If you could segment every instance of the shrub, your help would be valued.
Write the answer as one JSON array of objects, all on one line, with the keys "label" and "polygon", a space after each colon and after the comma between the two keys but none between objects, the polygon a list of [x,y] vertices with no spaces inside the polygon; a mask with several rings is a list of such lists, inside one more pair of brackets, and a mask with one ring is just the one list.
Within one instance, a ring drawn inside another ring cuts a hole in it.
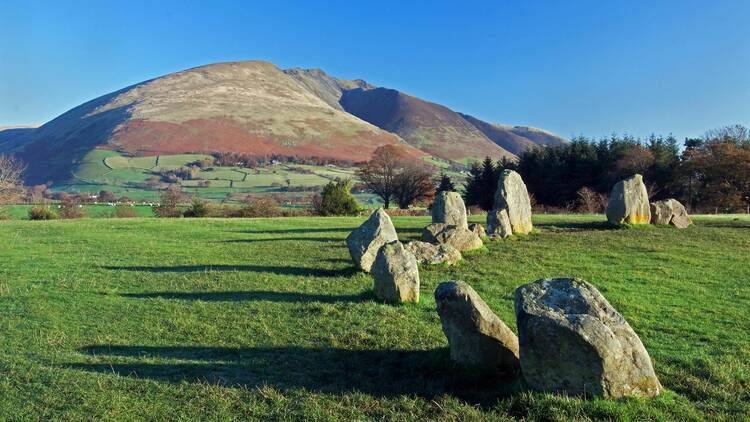
[{"label": "shrub", "polygon": [[29,220],[53,220],[59,217],[57,213],[48,206],[35,206],[30,209],[28,214]]},{"label": "shrub", "polygon": [[114,213],[114,217],[119,218],[133,218],[137,217],[137,213],[134,207],[128,206],[118,205],[115,209]]},{"label": "shrub", "polygon": [[210,204],[206,201],[202,200],[198,198],[194,198],[190,206],[184,213],[184,217],[193,218],[201,218],[208,217],[211,212]]},{"label": "shrub", "polygon": [[244,205],[240,208],[233,211],[232,217],[248,218],[267,217],[277,217],[282,215],[282,214],[279,202],[272,198],[268,197],[248,197]]},{"label": "shrub", "polygon": [[354,215],[358,213],[361,208],[354,197],[351,193],[351,180],[337,179],[328,183],[323,189],[320,195],[315,195],[312,202],[313,208],[316,214],[321,216],[344,215]]},{"label": "shrub", "polygon": [[183,215],[178,206],[179,202],[183,199],[183,194],[176,189],[171,187],[161,194],[159,204],[154,207],[154,212],[156,216],[163,218],[176,218]]},{"label": "shrub", "polygon": [[60,218],[67,219],[76,219],[81,218],[85,216],[84,212],[80,205],[70,198],[69,198],[60,202],[60,209],[59,214]]}]

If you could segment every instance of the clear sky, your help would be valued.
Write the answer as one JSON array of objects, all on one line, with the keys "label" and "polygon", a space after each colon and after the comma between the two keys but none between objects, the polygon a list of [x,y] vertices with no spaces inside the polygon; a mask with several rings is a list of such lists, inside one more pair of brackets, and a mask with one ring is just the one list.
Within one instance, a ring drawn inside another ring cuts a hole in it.
[{"label": "clear sky", "polygon": [[281,67],[318,67],[339,78],[362,78],[377,85],[388,86],[493,122],[542,127],[565,136],[586,135],[672,133],[679,137],[696,136],[713,127],[735,123],[750,125],[750,1],[652,1],[578,0],[562,1],[376,1],[307,2],[283,1],[84,1],[0,0],[0,125],[42,123],[83,102],[128,85],[185,68],[221,61],[260,59],[272,61]]}]

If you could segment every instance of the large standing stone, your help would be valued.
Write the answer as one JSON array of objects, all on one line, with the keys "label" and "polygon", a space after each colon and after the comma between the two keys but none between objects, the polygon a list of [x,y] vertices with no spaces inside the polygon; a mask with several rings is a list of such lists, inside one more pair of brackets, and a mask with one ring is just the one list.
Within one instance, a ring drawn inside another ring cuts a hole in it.
[{"label": "large standing stone", "polygon": [[461,228],[456,226],[436,223],[428,225],[423,231],[422,237],[424,241],[435,244],[447,244],[462,252],[479,248],[483,246],[483,242],[481,238],[467,228]]},{"label": "large standing stone", "polygon": [[658,225],[666,225],[671,224],[682,229],[687,228],[692,222],[685,208],[680,202],[675,199],[666,199],[668,200],[657,201],[650,204],[651,218],[651,223]]},{"label": "large standing stone", "polygon": [[459,193],[450,191],[442,191],[437,194],[433,203],[431,212],[432,218],[432,223],[452,225],[462,228],[468,228],[466,208],[464,202]]},{"label": "large standing stone", "polygon": [[508,217],[507,210],[504,209],[500,210],[495,209],[488,212],[487,217],[487,230],[488,236],[505,238],[512,235],[512,228]]},{"label": "large standing stone", "polygon": [[655,396],[661,392],[662,387],[654,372],[650,358],[639,338],[622,316],[615,310],[594,286],[580,279],[560,278],[539,280],[519,287],[515,294],[515,306],[520,346],[520,357],[522,372],[527,383],[533,390],[557,392],[576,395],[616,398],[631,396]]},{"label": "large standing stone", "polygon": [[381,208],[371,214],[371,216],[359,227],[350,233],[347,239],[347,245],[351,256],[356,266],[365,271],[369,272],[377,253],[381,246],[392,241],[398,240],[395,228],[386,212]]},{"label": "large standing stone", "polygon": [[417,262],[413,254],[405,249],[400,241],[393,241],[381,247],[372,266],[372,273],[374,280],[373,288],[375,295],[379,300],[390,303],[413,302],[419,302],[419,289],[420,283]]},{"label": "large standing stone", "polygon": [[636,173],[635,175],[619,182],[614,186],[610,194],[606,214],[608,220],[611,224],[620,225],[625,223],[632,224],[648,224],[651,220],[650,208],[648,194],[641,175]]},{"label": "large standing stone", "polygon": [[517,172],[510,170],[504,170],[498,181],[498,186],[494,200],[493,210],[506,210],[513,233],[527,234],[531,231],[533,227],[531,219],[531,207],[530,200],[526,186],[521,177]]},{"label": "large standing stone", "polygon": [[435,292],[435,301],[443,330],[449,342],[451,358],[458,363],[474,366],[496,373],[517,373],[519,369],[519,358],[518,339],[502,320],[496,316],[472,287],[461,281],[449,281],[439,284]]},{"label": "large standing stone", "polygon": [[445,244],[437,244],[439,245],[418,241],[413,241],[405,244],[405,249],[413,254],[417,260],[417,262],[423,265],[443,264],[452,265],[463,259],[460,251],[449,245]]}]

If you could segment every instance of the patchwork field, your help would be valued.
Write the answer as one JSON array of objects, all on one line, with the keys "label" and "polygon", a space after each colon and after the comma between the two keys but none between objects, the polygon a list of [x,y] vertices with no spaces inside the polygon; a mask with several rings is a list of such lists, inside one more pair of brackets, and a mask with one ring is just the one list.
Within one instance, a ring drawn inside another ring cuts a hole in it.
[{"label": "patchwork field", "polygon": [[[523,238],[488,243],[485,251],[469,254],[458,267],[421,268],[421,303],[394,307],[375,302],[371,294],[371,276],[353,270],[343,238],[364,218],[307,218],[230,220],[94,219],[42,222],[0,221],[0,330],[0,420],[126,420],[134,418],[156,420],[498,420],[517,419],[742,420],[750,417],[750,217],[696,217],[696,225],[683,231],[670,228],[608,229],[600,216],[536,216],[538,232]],[[520,382],[483,379],[482,374],[468,373],[451,364],[432,294],[438,282],[456,278],[470,283],[514,332],[513,291],[519,285],[545,276],[580,276],[597,286],[640,336],[667,391],[656,399],[586,400],[526,392]],[[428,218],[394,218],[401,240],[417,238]]]}]

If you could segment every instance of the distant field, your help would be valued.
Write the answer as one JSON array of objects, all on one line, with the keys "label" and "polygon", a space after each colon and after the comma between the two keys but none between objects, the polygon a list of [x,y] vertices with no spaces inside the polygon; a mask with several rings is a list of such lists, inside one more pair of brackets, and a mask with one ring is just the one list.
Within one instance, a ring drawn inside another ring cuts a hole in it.
[{"label": "distant field", "polygon": [[[276,164],[251,169],[235,167],[214,167],[201,170],[195,179],[178,182],[188,192],[206,199],[218,201],[224,199],[229,193],[252,194],[277,193],[289,196],[296,194],[283,192],[295,187],[304,188],[324,185],[335,178],[356,179],[355,168],[349,168],[289,164]],[[133,199],[152,201],[158,198],[161,190],[140,185],[160,171],[172,170],[211,156],[200,154],[167,155],[144,157],[127,157],[113,151],[96,149],[85,156],[75,168],[73,180],[53,186],[53,190],[72,192],[97,192],[101,190],[111,191],[120,196],[127,196]],[[438,159],[427,160],[439,168],[445,168],[448,164]],[[362,195],[358,198],[371,204],[372,195]],[[456,182],[464,177],[456,173],[450,173]],[[208,181],[208,186],[203,186],[202,181]]]},{"label": "distant field", "polygon": [[[343,240],[364,218],[75,220],[46,222],[0,221],[0,328],[0,419],[5,420],[305,420],[652,420],[748,420],[750,416],[750,218],[746,216],[696,217],[697,225],[685,230],[650,227],[638,230],[608,230],[601,216],[535,215],[537,233],[516,240],[489,242],[485,252],[470,254],[458,267],[423,268],[420,304],[390,307],[373,300],[371,276],[354,270]],[[609,401],[572,398],[527,392],[518,382],[492,381],[452,365],[433,299],[434,288],[443,280],[460,279],[469,282],[514,332],[513,292],[518,285],[544,277],[574,275],[591,281],[625,317],[644,341],[666,393],[654,399]],[[394,218],[401,240],[416,239],[429,218]]]}]

